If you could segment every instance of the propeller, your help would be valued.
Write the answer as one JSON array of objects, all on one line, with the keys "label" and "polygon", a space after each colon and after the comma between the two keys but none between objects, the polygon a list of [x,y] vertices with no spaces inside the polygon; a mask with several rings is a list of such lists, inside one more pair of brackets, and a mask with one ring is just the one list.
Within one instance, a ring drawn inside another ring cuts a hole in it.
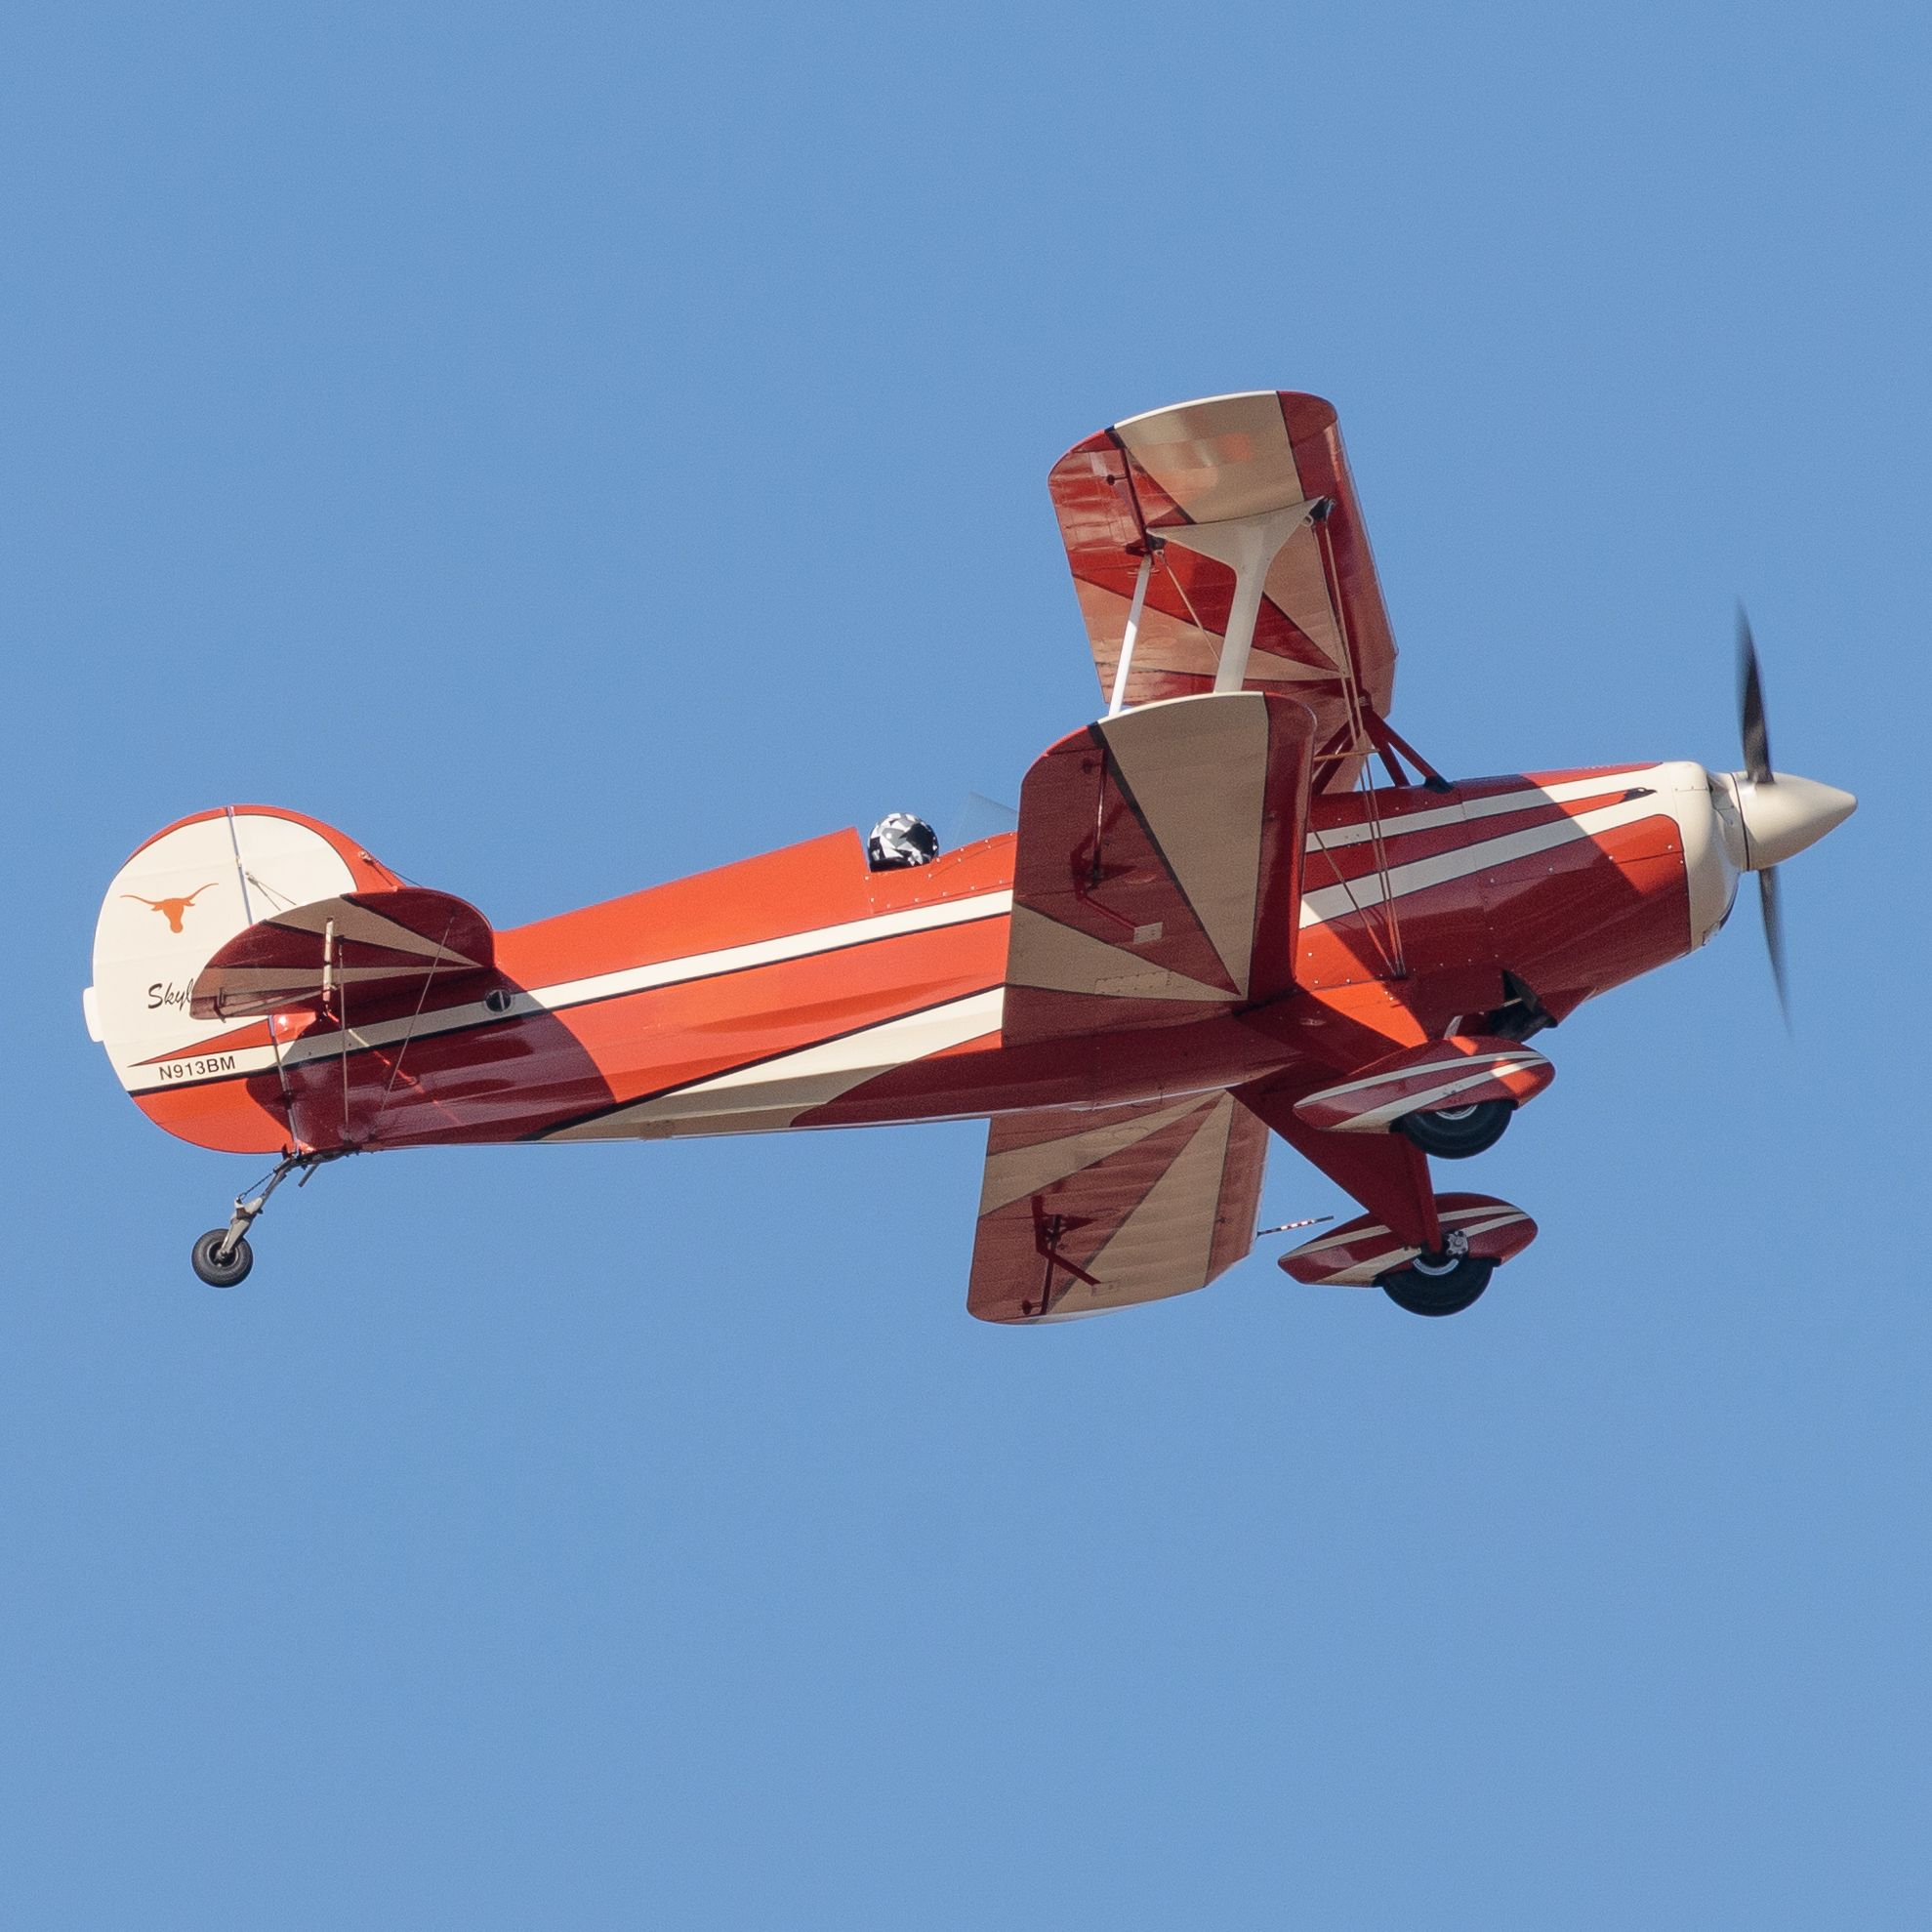
[{"label": "propeller", "polygon": [[[1777,782],[1771,761],[1761,673],[1747,613],[1740,600],[1737,617],[1741,738],[1747,776],[1753,786],[1771,786]],[[1781,1011],[1788,1032],[1790,1025],[1784,936],[1775,864],[1757,871],[1761,913],[1766,948]]]},{"label": "propeller", "polygon": [[1742,741],[1746,759],[1746,771],[1753,783],[1774,783],[1760,671],[1750,623],[1741,600],[1737,612],[1737,626]]}]

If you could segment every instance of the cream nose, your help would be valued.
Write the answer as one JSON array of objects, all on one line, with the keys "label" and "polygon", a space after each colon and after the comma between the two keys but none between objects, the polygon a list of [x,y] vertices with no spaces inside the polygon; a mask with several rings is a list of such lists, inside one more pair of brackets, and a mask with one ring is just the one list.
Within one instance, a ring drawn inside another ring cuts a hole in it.
[{"label": "cream nose", "polygon": [[1755,784],[1745,771],[1717,774],[1736,814],[1719,811],[1731,856],[1740,869],[1760,872],[1784,862],[1817,842],[1851,815],[1858,802],[1852,794],[1821,782],[1778,772]]}]

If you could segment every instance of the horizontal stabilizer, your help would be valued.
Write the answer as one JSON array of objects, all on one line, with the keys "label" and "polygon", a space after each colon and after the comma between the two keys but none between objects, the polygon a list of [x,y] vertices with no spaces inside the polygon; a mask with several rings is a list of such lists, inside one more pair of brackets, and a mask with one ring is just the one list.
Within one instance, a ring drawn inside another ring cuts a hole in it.
[{"label": "horizontal stabilizer", "polygon": [[488,921],[474,907],[451,895],[418,886],[352,892],[283,910],[245,928],[214,953],[193,983],[189,1007],[196,1019],[227,1019],[301,1011],[331,1011],[343,1017],[420,1003],[433,986],[468,984],[494,972],[494,935]]}]

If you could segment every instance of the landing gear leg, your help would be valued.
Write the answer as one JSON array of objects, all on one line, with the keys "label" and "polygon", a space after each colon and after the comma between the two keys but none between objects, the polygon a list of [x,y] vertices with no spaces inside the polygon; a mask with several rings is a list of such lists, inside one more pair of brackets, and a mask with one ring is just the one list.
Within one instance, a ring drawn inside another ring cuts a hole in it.
[{"label": "landing gear leg", "polygon": [[315,1168],[349,1150],[328,1150],[290,1155],[278,1164],[253,1198],[237,1195],[228,1226],[208,1231],[196,1240],[191,1251],[191,1265],[198,1278],[210,1286],[224,1288],[238,1285],[251,1272],[253,1257],[247,1233],[277,1187],[292,1173],[300,1173],[303,1185]]}]

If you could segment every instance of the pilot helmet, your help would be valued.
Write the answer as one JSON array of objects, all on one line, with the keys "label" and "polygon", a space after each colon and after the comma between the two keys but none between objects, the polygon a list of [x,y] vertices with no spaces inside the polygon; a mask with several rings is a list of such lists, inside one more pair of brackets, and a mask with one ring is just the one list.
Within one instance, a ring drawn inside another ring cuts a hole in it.
[{"label": "pilot helmet", "polygon": [[884,817],[874,827],[867,843],[868,859],[873,870],[898,869],[928,864],[938,855],[939,845],[932,828],[923,819],[909,813],[893,812]]}]

